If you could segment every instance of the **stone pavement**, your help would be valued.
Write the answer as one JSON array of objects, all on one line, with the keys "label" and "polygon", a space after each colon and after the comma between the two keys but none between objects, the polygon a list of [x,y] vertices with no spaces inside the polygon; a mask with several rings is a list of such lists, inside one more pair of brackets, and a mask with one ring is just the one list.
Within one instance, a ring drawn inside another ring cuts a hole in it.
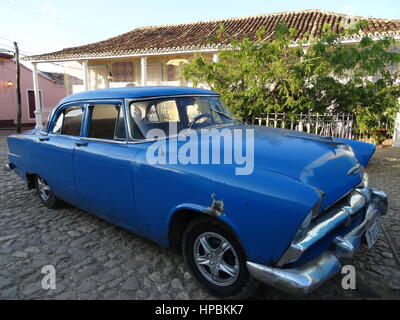
[{"label": "stone pavement", "polygon": [[[0,299],[203,299],[214,299],[210,294],[203,290],[188,272],[179,251],[163,248],[158,245],[112,225],[90,214],[68,205],[59,210],[50,210],[42,206],[34,191],[28,191],[24,182],[13,173],[0,170]],[[390,210],[388,215],[382,219],[387,234],[382,234],[374,248],[370,251],[363,247],[352,263],[357,269],[357,290],[342,290],[340,274],[325,285],[307,297],[295,297],[262,285],[252,299],[379,299],[383,298],[400,299],[400,264],[394,257],[400,253],[400,149],[386,148],[377,152],[372,161],[368,170],[373,186],[387,192],[390,196]],[[44,265],[54,265],[57,272],[56,290],[42,290],[41,283],[44,276],[41,271]],[[5,164],[7,151],[5,136],[10,132],[0,131],[0,165]]]}]

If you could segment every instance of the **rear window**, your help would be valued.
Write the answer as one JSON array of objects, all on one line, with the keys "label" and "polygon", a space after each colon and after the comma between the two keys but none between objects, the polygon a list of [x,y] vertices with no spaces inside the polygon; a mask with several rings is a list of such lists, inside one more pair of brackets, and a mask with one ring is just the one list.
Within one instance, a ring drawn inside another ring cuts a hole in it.
[{"label": "rear window", "polygon": [[180,120],[178,109],[177,105],[175,100],[172,100],[168,101],[163,101],[153,105],[149,108],[147,115],[147,121],[150,122],[179,122]]}]

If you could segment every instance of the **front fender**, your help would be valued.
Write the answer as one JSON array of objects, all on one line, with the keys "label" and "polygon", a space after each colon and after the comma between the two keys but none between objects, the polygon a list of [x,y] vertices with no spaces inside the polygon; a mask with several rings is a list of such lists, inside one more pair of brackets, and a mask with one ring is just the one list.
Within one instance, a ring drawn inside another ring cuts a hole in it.
[{"label": "front fender", "polygon": [[238,178],[228,184],[221,182],[213,186],[204,203],[184,203],[176,206],[169,212],[169,221],[171,222],[175,214],[184,210],[198,212],[199,215],[210,215],[222,222],[233,231],[241,243],[249,260],[265,264],[272,265],[280,258],[291,242],[308,213],[319,199],[318,193],[311,187],[291,178],[279,174],[256,168],[253,175]]}]

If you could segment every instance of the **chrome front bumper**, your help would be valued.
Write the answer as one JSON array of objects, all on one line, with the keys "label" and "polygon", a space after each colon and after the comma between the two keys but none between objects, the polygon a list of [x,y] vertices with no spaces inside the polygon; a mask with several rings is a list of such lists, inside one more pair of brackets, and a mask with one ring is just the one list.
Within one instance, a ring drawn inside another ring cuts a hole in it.
[{"label": "chrome front bumper", "polygon": [[388,197],[384,192],[376,190],[358,190],[358,192],[367,198],[366,213],[364,221],[344,236],[337,236],[332,243],[331,249],[325,252],[313,260],[299,267],[288,269],[281,268],[285,265],[297,261],[309,248],[335,229],[349,221],[351,221],[352,217],[360,207],[356,208],[356,202],[351,206],[347,206],[339,208],[330,214],[312,228],[302,237],[293,242],[277,264],[276,268],[271,267],[251,262],[247,262],[247,267],[251,275],[255,278],[267,284],[287,292],[295,294],[307,294],[316,289],[329,279],[338,273],[342,267],[340,260],[344,258],[351,258],[358,251],[365,233],[370,227],[377,217],[387,214],[388,202]]}]

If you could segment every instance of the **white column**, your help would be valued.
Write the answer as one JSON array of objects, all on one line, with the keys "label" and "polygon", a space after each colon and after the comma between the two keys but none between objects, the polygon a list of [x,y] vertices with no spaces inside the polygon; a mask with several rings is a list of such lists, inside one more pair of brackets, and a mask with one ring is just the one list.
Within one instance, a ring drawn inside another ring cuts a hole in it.
[{"label": "white column", "polygon": [[146,86],[147,84],[147,57],[141,57],[141,84],[142,86]]},{"label": "white column", "polygon": [[214,63],[218,63],[219,59],[219,54],[220,53],[217,52],[213,53],[213,61]]},{"label": "white column", "polygon": [[179,65],[178,69],[179,77],[179,85],[182,86],[188,86],[188,82],[184,77],[184,64],[182,61]]},{"label": "white column", "polygon": [[89,90],[89,75],[88,66],[88,62],[89,61],[85,60],[83,62],[83,80],[84,90],[87,91]]},{"label": "white column", "polygon": [[39,87],[38,76],[37,63],[32,63],[33,67],[32,76],[33,74],[33,85],[35,100],[35,112],[34,110],[36,123],[35,129],[42,129],[43,127],[42,114],[41,99],[40,101]]},{"label": "white column", "polygon": [[395,127],[393,139],[393,146],[396,147],[400,147],[400,111],[397,115],[395,123]]}]

